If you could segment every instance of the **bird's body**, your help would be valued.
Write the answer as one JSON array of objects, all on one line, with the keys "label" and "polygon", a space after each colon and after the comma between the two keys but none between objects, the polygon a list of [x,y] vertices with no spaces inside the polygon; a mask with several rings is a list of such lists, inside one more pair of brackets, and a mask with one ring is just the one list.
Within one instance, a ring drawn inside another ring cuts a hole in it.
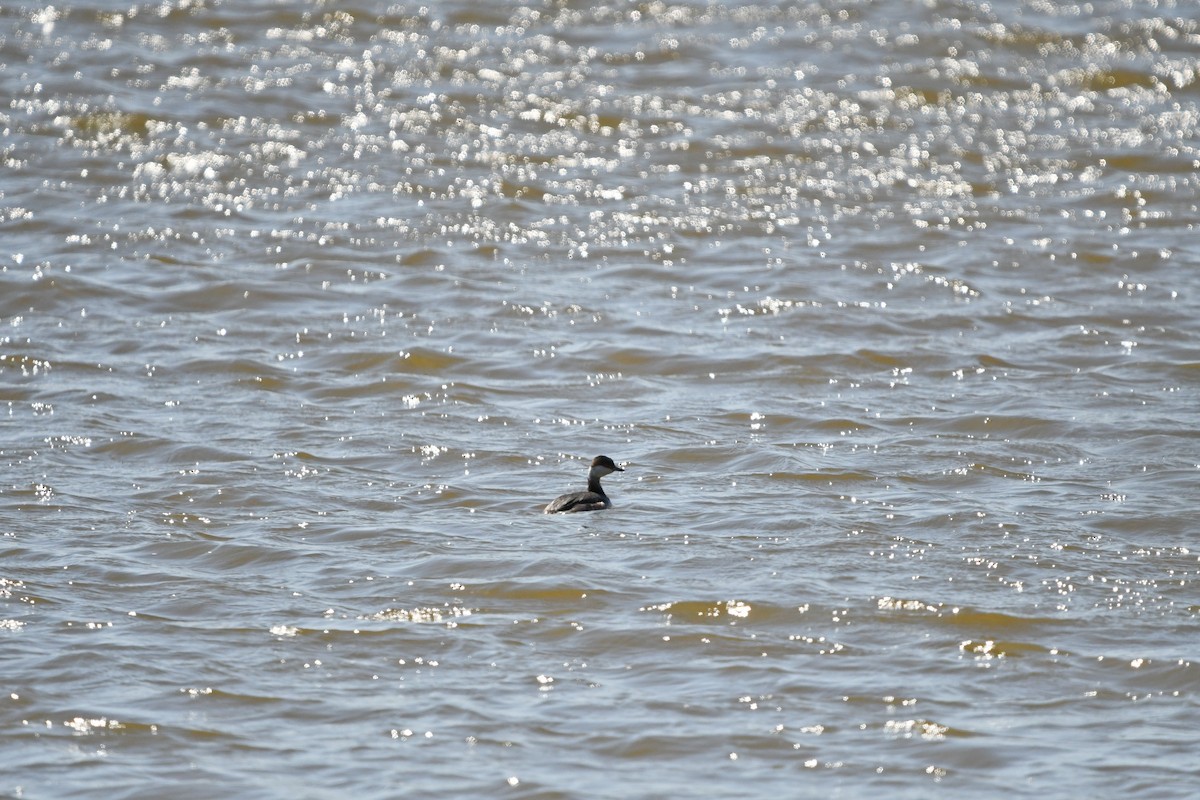
[{"label": "bird's body", "polygon": [[609,509],[612,504],[601,485],[600,478],[611,473],[625,471],[606,456],[597,456],[592,462],[589,470],[587,490],[565,494],[550,502],[544,509],[544,513],[568,513]]}]

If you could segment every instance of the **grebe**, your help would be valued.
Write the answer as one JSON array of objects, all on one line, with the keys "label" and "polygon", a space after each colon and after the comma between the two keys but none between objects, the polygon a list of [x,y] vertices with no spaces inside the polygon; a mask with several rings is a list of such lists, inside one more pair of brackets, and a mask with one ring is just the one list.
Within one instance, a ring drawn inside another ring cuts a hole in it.
[{"label": "grebe", "polygon": [[624,470],[616,465],[611,458],[602,455],[594,458],[589,469],[587,490],[562,495],[551,502],[544,508],[544,513],[564,513],[599,510],[610,508],[612,504],[602,487],[600,482],[600,478],[613,472],[623,472]]}]

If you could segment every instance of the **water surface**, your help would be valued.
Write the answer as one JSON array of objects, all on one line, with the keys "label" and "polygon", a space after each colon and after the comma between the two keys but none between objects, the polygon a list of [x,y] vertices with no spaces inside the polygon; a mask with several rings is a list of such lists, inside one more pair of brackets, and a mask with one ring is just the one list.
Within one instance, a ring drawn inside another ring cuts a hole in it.
[{"label": "water surface", "polygon": [[[672,3],[96,3],[0,8],[0,648],[0,793],[16,797],[534,797],[538,798],[963,796],[1189,796],[1195,792],[1200,563],[1195,547],[1200,384],[1197,24],[1189,4],[964,2],[764,4]],[[589,459],[604,452],[627,468],[604,482],[617,507],[601,514],[541,516],[549,498],[582,485]]]}]

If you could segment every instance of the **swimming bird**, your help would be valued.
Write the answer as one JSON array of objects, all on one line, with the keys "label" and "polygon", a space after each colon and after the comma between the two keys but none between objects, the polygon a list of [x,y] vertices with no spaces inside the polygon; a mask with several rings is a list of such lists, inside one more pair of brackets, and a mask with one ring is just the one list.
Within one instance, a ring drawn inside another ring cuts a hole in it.
[{"label": "swimming bird", "polygon": [[564,513],[599,510],[610,508],[612,504],[599,482],[602,477],[613,472],[624,472],[622,468],[617,466],[611,458],[602,455],[594,458],[589,469],[587,490],[565,494],[550,502],[544,509],[544,513]]}]

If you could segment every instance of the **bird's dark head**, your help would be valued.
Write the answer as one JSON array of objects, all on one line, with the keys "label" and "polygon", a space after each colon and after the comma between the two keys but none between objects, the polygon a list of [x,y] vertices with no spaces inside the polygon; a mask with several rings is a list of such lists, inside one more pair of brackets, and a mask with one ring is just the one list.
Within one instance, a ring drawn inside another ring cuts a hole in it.
[{"label": "bird's dark head", "polygon": [[617,466],[615,462],[608,456],[601,455],[594,458],[591,464],[591,470],[603,474],[607,474],[611,472],[617,472],[624,471],[622,467]]}]

